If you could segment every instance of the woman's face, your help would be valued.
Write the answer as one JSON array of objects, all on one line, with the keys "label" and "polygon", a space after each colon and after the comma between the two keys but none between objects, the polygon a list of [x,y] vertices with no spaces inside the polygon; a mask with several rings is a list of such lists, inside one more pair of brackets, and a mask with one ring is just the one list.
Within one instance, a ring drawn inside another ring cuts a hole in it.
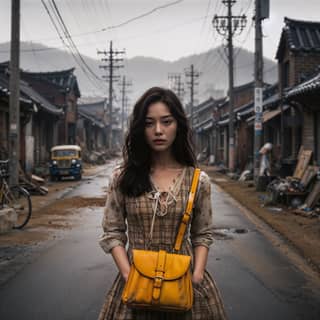
[{"label": "woman's face", "polygon": [[177,122],[171,113],[168,106],[161,102],[157,102],[150,105],[147,112],[145,122],[145,135],[146,141],[153,151],[161,152],[169,149],[173,143],[175,139],[177,130]]}]

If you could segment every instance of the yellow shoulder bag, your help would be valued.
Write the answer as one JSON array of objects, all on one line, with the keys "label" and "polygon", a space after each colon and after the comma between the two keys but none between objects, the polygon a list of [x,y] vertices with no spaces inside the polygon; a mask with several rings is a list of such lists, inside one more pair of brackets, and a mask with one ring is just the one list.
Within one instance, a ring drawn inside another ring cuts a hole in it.
[{"label": "yellow shoulder bag", "polygon": [[[133,259],[128,279],[124,288],[122,295],[122,301],[130,307],[163,311],[172,311],[181,312],[191,310],[193,302],[193,292],[190,267],[191,261],[191,256],[173,253],[169,253],[164,250],[156,251],[133,249]],[[178,252],[181,248],[185,232],[190,218],[201,169],[195,168],[187,205],[175,240],[174,251]],[[153,225],[152,223],[151,234],[152,234]]]}]

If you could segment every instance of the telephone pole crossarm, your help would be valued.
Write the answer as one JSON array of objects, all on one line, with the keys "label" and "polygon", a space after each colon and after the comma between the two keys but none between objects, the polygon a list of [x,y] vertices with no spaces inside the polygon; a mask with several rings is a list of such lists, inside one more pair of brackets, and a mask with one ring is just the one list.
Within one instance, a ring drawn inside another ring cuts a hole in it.
[{"label": "telephone pole crossarm", "polygon": [[188,112],[186,112],[190,114],[190,120],[191,128],[193,128],[193,122],[194,100],[194,96],[195,92],[194,89],[196,85],[198,85],[199,84],[194,81],[199,78],[200,74],[201,73],[194,69],[194,65],[192,64],[190,67],[190,69],[185,71],[185,76],[191,80],[185,82],[188,84],[189,84],[190,94],[190,104]]},{"label": "telephone pole crossarm", "polygon": [[122,105],[121,120],[121,124],[122,140],[124,143],[124,136],[125,130],[124,125],[126,106],[128,100],[127,95],[128,92],[127,87],[128,89],[131,85],[132,87],[132,82],[127,80],[125,76],[123,76],[122,79],[120,92],[122,96]]},{"label": "telephone pole crossarm", "polygon": [[102,77],[108,81],[109,85],[108,95],[109,119],[109,140],[108,144],[110,149],[114,148],[113,147],[112,127],[113,121],[112,115],[113,111],[113,83],[121,78],[118,76],[114,75],[114,71],[124,67],[123,65],[116,65],[124,60],[121,58],[115,58],[115,56],[120,55],[125,53],[125,50],[113,50],[113,43],[111,40],[110,46],[108,51],[104,50],[96,52],[105,56],[105,58],[100,59],[104,62],[109,63],[105,65],[100,65],[99,67],[107,71],[107,75]]},{"label": "telephone pole crossarm", "polygon": [[229,137],[228,168],[232,173],[235,169],[235,144],[234,115],[234,94],[233,90],[234,86],[234,68],[233,45],[233,38],[236,33],[240,33],[246,26],[247,19],[245,15],[240,15],[236,16],[232,15],[232,7],[236,2],[236,0],[223,0],[222,3],[227,6],[228,11],[226,16],[221,16],[215,15],[212,21],[213,26],[216,31],[221,35],[227,38],[228,46],[228,50],[229,92]]}]

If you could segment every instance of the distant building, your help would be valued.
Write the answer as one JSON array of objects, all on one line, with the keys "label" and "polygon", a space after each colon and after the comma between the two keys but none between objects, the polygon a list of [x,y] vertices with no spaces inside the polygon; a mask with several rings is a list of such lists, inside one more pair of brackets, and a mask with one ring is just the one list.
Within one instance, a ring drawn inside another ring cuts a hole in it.
[{"label": "distant building", "polygon": [[109,108],[106,98],[95,102],[78,104],[78,122],[77,135],[80,143],[89,150],[96,150],[109,148],[109,138],[110,130],[112,127],[112,132],[113,146],[120,146],[121,135],[120,114],[120,109],[114,106],[112,113],[112,123],[109,112]]}]

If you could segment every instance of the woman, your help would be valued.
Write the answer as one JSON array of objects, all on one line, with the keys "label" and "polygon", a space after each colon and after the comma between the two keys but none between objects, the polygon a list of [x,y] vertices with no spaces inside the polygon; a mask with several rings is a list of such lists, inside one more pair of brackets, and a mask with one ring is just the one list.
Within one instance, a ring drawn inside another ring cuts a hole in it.
[{"label": "woman", "polygon": [[[140,249],[148,249],[156,251],[161,249],[171,251],[186,203],[196,162],[190,139],[191,132],[182,106],[176,95],[171,90],[155,87],[148,90],[137,102],[134,108],[129,130],[124,148],[124,163],[119,171],[115,173],[109,187],[103,222],[104,233],[100,241],[100,245],[107,253],[111,253],[120,272],[106,298],[99,319],[153,319],[225,319],[225,315],[222,302],[214,281],[205,270],[209,247],[213,241],[212,234],[212,216],[210,194],[210,182],[208,176],[202,171],[195,200],[188,240],[183,242],[181,253],[191,255],[193,259],[193,272],[192,279],[194,287],[194,303],[191,311],[183,313],[169,313],[132,309],[121,303],[121,295],[130,270],[130,261],[133,248]],[[154,211],[156,214],[151,241],[150,236],[151,223]],[[129,239],[128,253],[125,248]]]}]

